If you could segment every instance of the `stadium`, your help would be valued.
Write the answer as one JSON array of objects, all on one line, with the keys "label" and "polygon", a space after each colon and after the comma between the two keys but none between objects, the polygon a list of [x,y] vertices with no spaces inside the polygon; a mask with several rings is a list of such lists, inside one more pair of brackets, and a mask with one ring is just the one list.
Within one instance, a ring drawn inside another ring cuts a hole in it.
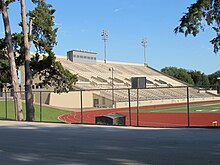
[{"label": "stadium", "polygon": [[[39,103],[53,107],[73,111],[69,114],[59,116],[59,120],[71,123],[86,123],[95,124],[96,117],[115,113],[126,115],[126,125],[149,126],[189,126],[189,122],[194,125],[203,126],[216,126],[219,122],[219,98],[216,90],[211,90],[203,88],[194,87],[162,73],[146,64],[140,64],[120,62],[105,61],[97,60],[95,52],[80,50],[72,50],[67,52],[67,56],[56,56],[56,60],[61,62],[64,68],[69,70],[72,74],[77,74],[78,80],[74,86],[74,90],[67,93],[56,94],[52,89],[47,89],[39,84],[39,78],[35,78],[33,82],[34,100],[36,104]],[[24,84],[24,77],[21,76],[21,84]],[[196,115],[196,119],[193,123],[193,115]],[[189,119],[189,111],[191,111],[191,119]],[[148,122],[147,116],[151,118]],[[193,109],[193,106],[197,106],[198,107]],[[22,68],[20,73],[23,73]],[[167,109],[162,109],[160,108],[169,108]],[[170,117],[173,115],[172,120]],[[156,115],[156,117],[150,115]],[[212,105],[215,107],[210,107]]]},{"label": "stadium", "polygon": [[[162,103],[166,104],[171,103],[181,103],[186,102],[186,90],[187,84],[162,73],[151,67],[145,64],[125,63],[108,61],[105,63],[104,61],[96,60],[96,53],[80,50],[75,50],[67,52],[67,57],[63,56],[56,56],[57,61],[61,62],[64,68],[69,70],[72,74],[77,74],[78,80],[74,86],[75,90],[83,90],[85,91],[83,95],[85,101],[84,108],[92,108],[96,107],[103,108],[115,108],[113,107],[122,108],[127,106],[128,98],[127,89],[131,89],[130,100],[135,107],[137,96],[136,88],[133,90],[131,79],[137,77],[145,77],[146,89],[139,89],[139,104],[143,106]],[[53,106],[72,108],[80,108],[80,105],[76,103],[78,99],[78,95],[74,95],[75,91],[61,94],[49,93],[44,98],[44,103]],[[189,93],[191,101],[203,101],[219,99],[213,92],[200,88],[189,87]],[[33,88],[36,91],[44,89],[44,87],[38,85],[39,80],[35,77],[33,84]],[[21,84],[24,84],[24,78],[23,76]],[[75,100],[74,105],[71,100]]]}]

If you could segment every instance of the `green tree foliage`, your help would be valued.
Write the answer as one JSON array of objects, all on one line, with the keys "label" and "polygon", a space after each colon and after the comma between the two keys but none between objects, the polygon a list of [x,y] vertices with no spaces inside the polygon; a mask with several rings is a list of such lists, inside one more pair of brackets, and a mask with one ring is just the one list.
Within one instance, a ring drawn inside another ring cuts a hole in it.
[{"label": "green tree foliage", "polygon": [[[29,74],[33,76],[38,75],[42,80],[41,84],[55,87],[57,92],[66,92],[73,89],[73,85],[77,80],[77,76],[70,73],[68,70],[64,69],[60,62],[57,61],[53,52],[53,48],[56,44],[56,37],[57,29],[53,29],[54,23],[54,15],[55,11],[50,4],[46,4],[44,0],[31,0],[37,7],[32,11],[30,11],[27,15],[29,19],[29,30],[28,43],[24,44],[24,38],[28,38],[23,35],[28,33],[23,31],[26,30],[26,12],[24,15],[25,9],[24,11],[25,5],[24,0],[21,0],[22,18],[22,23],[19,25],[22,26],[23,32],[15,34],[13,34],[13,44],[16,55],[16,60],[17,68],[25,63],[25,64],[30,61],[30,69],[25,70],[25,78],[27,75],[27,70]],[[33,101],[29,101],[31,102],[25,105],[28,112],[29,109],[31,113],[27,113],[26,117],[30,121],[34,120],[33,115],[29,116],[28,114],[34,114],[34,110],[27,105],[33,105]],[[33,43],[36,49],[36,54],[31,57],[31,62],[27,55],[30,51],[29,46]],[[1,61],[0,66],[6,67],[3,57],[0,61]],[[8,5],[16,0],[6,0],[7,5]],[[0,43],[3,48],[7,44]],[[28,99],[26,97],[26,102],[33,99]],[[25,82],[31,82],[31,79],[27,79],[29,80]],[[31,94],[32,96],[32,92],[28,92]],[[25,91],[30,91],[29,89]]]},{"label": "green tree foliage", "polygon": [[206,26],[211,26],[212,28],[216,33],[216,37],[214,38],[210,41],[214,48],[214,52],[216,53],[219,51],[220,47],[220,1],[218,0],[197,0],[197,2],[193,4],[189,7],[187,8],[188,10],[180,20],[180,25],[174,29],[175,33],[184,33],[186,37],[187,35],[191,34],[195,37],[200,31],[201,29],[203,32]]},{"label": "green tree foliage", "polygon": [[[50,4],[46,4],[43,0],[32,0],[36,7],[36,8],[28,13],[29,18],[32,19],[32,34],[28,36],[30,41],[36,49],[36,54],[32,56],[30,64],[32,72],[33,77],[39,76],[41,80],[40,85],[48,87],[54,87],[56,92],[60,93],[61,92],[67,92],[73,89],[73,85],[77,80],[77,76],[73,74],[66,69],[63,68],[62,64],[58,61],[56,61],[56,58],[53,52],[53,48],[56,44],[56,38],[57,28],[53,28],[55,24],[54,21],[54,16],[55,11]],[[24,52],[23,33],[13,33],[13,42],[14,48],[19,56],[16,57],[16,63],[18,67],[24,64]]]},{"label": "green tree foliage", "polygon": [[188,71],[188,72],[193,80],[195,86],[205,86],[209,85],[209,81],[208,76],[203,73],[202,73],[199,71]]},{"label": "green tree foliage", "polygon": [[209,80],[211,85],[219,85],[220,84],[220,80],[218,79],[220,76],[220,70],[218,71],[217,71],[209,75],[208,76]]},{"label": "green tree foliage", "polygon": [[177,79],[192,85],[194,85],[194,82],[187,70],[185,69],[173,67],[166,67],[162,69],[161,68],[161,72],[162,72]]},{"label": "green tree foliage", "polygon": [[[73,89],[73,85],[77,80],[77,76],[72,74],[68,70],[63,68],[62,64],[58,61],[55,60],[56,58],[53,54],[48,56],[46,55],[40,56],[37,55],[32,58],[31,66],[32,66],[34,73],[34,75],[38,75],[41,81],[40,85],[42,85],[48,87],[55,87],[55,91],[59,93],[62,92],[67,92]],[[40,58],[41,56],[41,60]]]},{"label": "green tree foliage", "polygon": [[5,83],[11,83],[11,77],[7,75],[10,75],[10,68],[9,64],[8,59],[6,48],[6,44],[5,39],[0,39],[0,84]]},{"label": "green tree foliage", "polygon": [[55,9],[52,8],[52,5],[48,4],[45,3],[44,0],[32,0],[37,6],[34,10],[29,12],[30,19],[32,19],[33,23],[32,32],[32,36],[30,36],[31,40],[33,41],[34,45],[37,50],[37,52],[43,53],[47,52],[49,55],[53,53],[52,51],[54,46],[56,45],[56,34],[58,29],[56,27],[55,29],[53,28],[55,24],[54,21],[54,17]]},{"label": "green tree foliage", "polygon": [[205,86],[214,85],[218,85],[219,81],[217,78],[220,77],[220,71],[218,71],[212,74],[208,75],[199,71],[194,70],[196,71],[188,70],[184,69],[175,67],[166,67],[162,69],[161,68],[161,73],[162,72],[177,79],[185,82],[192,85],[199,86]]},{"label": "green tree foliage", "polygon": [[[54,86],[57,92],[66,92],[72,89],[73,85],[77,80],[77,76],[72,74],[66,69],[64,69],[61,63],[57,61],[55,56],[53,52],[53,48],[56,44],[56,38],[57,28],[53,28],[55,24],[54,21],[54,16],[55,11],[50,4],[46,4],[43,0],[31,0],[38,6],[34,10],[29,12],[29,16],[33,21],[32,35],[30,37],[36,49],[36,55],[32,59],[31,65],[33,72],[33,76],[39,75],[42,81],[41,84],[45,86]],[[48,55],[40,55],[45,53]]]}]

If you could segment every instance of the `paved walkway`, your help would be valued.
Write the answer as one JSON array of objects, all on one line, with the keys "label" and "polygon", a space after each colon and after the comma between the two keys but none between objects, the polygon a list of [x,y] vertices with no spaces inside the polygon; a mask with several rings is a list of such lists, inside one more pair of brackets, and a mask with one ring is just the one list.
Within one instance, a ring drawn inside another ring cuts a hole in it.
[{"label": "paved walkway", "polygon": [[83,125],[57,124],[34,123],[22,122],[0,121],[0,164],[6,165],[10,165],[14,164],[19,165],[73,165],[108,165],[112,164],[119,165],[189,165],[215,165],[220,164],[220,129],[189,129],[185,128],[175,129],[144,128],[124,127],[87,126]]}]

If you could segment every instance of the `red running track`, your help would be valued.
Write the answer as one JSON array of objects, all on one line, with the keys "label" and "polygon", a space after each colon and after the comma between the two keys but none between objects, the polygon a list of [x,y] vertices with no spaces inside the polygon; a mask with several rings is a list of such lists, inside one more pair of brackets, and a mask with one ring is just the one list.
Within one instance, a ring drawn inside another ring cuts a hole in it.
[{"label": "red running track", "polygon": [[[165,127],[183,127],[188,126],[188,115],[185,113],[170,113],[147,112],[143,113],[139,113],[139,121],[137,124],[137,113],[132,113],[131,118],[131,125],[134,126],[138,126],[136,125],[143,126]],[[220,126],[220,113],[190,113],[190,126]],[[96,110],[84,111],[83,114],[82,119],[82,123],[96,124],[95,123],[95,117],[118,112],[116,113],[124,114],[126,117],[126,125],[130,125],[130,117],[128,111],[125,109],[107,109],[103,110]],[[60,120],[65,122],[72,123],[81,123],[81,113],[79,112],[75,112],[70,114],[65,114],[59,117]]]}]

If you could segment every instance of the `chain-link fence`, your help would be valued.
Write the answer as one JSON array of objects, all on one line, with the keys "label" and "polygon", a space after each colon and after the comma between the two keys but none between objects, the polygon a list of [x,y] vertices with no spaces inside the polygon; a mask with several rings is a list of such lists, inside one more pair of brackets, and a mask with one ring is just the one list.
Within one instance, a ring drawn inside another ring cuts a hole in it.
[{"label": "chain-link fence", "polygon": [[[220,125],[220,98],[218,92],[218,87],[206,87],[183,86],[179,87],[156,87],[141,89],[123,89],[119,88],[105,89],[96,89],[78,90],[67,93],[58,94],[51,91],[33,91],[35,112],[35,121],[44,122],[59,122],[78,123],[97,124],[116,125],[139,126],[168,127],[181,127],[204,126],[213,126],[215,127]],[[15,106],[13,98],[13,92],[1,92],[0,97],[0,119],[15,120],[16,116]],[[20,91],[22,97],[24,118],[26,114],[25,105],[25,92]],[[123,118],[124,124],[120,123],[122,116]]]}]

